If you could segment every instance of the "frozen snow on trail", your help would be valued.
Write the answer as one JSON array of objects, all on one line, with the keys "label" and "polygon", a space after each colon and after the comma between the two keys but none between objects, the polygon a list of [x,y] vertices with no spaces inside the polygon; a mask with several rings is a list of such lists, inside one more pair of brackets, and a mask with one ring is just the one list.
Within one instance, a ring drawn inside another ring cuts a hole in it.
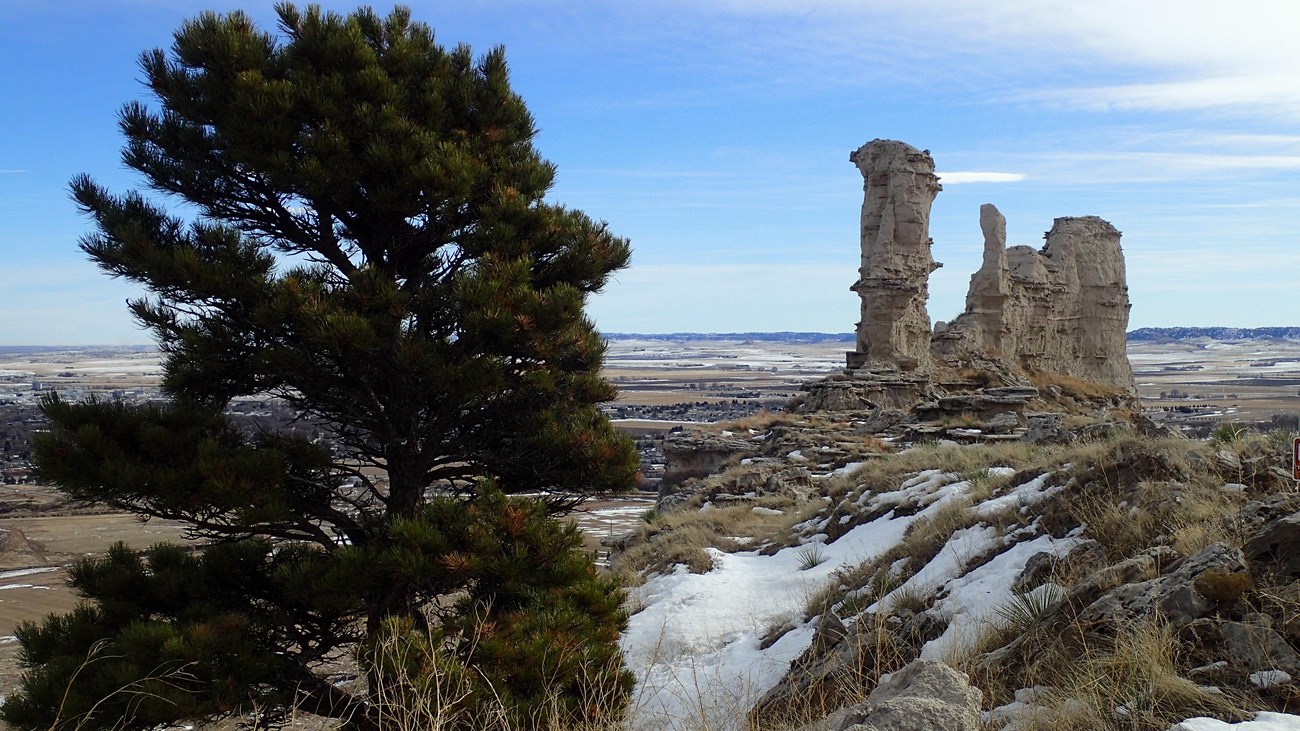
[{"label": "frozen snow on trail", "polygon": [[0,580],[4,580],[24,576],[42,573],[57,571],[59,567],[40,567],[38,568],[30,568],[0,572]]}]

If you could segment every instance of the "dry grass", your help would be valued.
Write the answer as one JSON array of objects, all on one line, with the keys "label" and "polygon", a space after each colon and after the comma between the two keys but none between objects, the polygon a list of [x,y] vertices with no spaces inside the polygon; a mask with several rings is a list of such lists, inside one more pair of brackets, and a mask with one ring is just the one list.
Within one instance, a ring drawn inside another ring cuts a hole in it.
[{"label": "dry grass", "polygon": [[[1161,622],[1148,620],[1118,627],[1112,636],[1082,635],[1076,626],[1063,633],[1030,635],[1034,649],[1019,654],[1024,663],[991,664],[977,653],[1004,641],[1006,628],[990,628],[991,637],[969,654],[953,659],[956,665],[970,674],[973,682],[985,692],[986,703],[991,706],[1008,703],[1014,690],[1044,685],[1051,690],[1034,700],[1034,707],[1018,719],[1023,731],[1115,731],[1135,729],[1163,730],[1184,719],[1198,715],[1240,718],[1245,708],[1260,707],[1248,694],[1215,692],[1181,675],[1188,666],[1185,648],[1173,630]],[[1012,629],[1033,633],[1033,627]]]},{"label": "dry grass", "polygon": [[769,696],[749,713],[747,727],[751,731],[762,729],[798,729],[824,722],[828,715],[842,708],[865,701],[884,675],[900,670],[915,658],[923,642],[923,638],[908,635],[893,611],[863,614],[854,625],[845,629],[846,633],[835,649],[836,656],[848,661],[826,666],[796,667],[791,670],[801,674],[796,688],[786,687],[784,692]]},{"label": "dry grass", "polygon": [[1101,542],[1110,561],[1119,561],[1157,544],[1170,546],[1185,556],[1213,543],[1242,544],[1242,528],[1234,517],[1249,496],[1221,490],[1224,480],[1213,453],[1205,444],[1178,438],[1153,439],[1127,435],[1111,440],[1075,446],[1067,456],[1072,465],[1063,493],[1044,509],[1046,523],[1056,530],[1082,525],[1085,536]]},{"label": "dry grass", "polygon": [[[767,534],[787,533],[790,525],[799,518],[790,508],[790,499],[768,498],[705,510],[689,507],[654,516],[650,522],[639,529],[629,548],[614,555],[612,569],[626,585],[639,585],[647,574],[668,572],[676,564],[685,564],[692,573],[706,573],[713,565],[707,548],[729,552],[752,546],[754,541],[745,539]],[[777,516],[754,508],[785,510]]]},{"label": "dry grass", "polygon": [[1102,401],[1131,398],[1125,390],[1104,385],[1062,374],[1039,372],[1029,374],[1030,382],[1042,392],[1046,392],[1050,389],[1055,388],[1064,395],[1077,400]]},{"label": "dry grass", "polygon": [[772,412],[765,408],[752,415],[721,424],[717,428],[717,430],[766,432],[777,426],[787,426],[807,425],[811,416],[787,412]]},{"label": "dry grass", "polygon": [[970,527],[978,522],[978,517],[971,508],[970,502],[963,499],[954,499],[946,502],[929,514],[910,524],[904,534],[903,540],[895,550],[900,554],[899,558],[907,558],[913,572],[923,567],[936,557],[955,533],[960,530]]},{"label": "dry grass", "polygon": [[[1151,438],[1123,432],[1111,437],[1065,446],[1038,446],[1019,443],[923,446],[867,463],[856,472],[821,484],[830,501],[815,498],[763,526],[747,525],[747,518],[719,524],[720,534],[778,536],[808,520],[865,510],[873,494],[895,491],[908,476],[936,468],[971,483],[964,500],[951,501],[911,524],[900,545],[868,562],[841,570],[808,605],[806,619],[823,614],[857,618],[844,642],[852,643],[853,667],[839,669],[835,677],[804,678],[806,698],[785,698],[780,717],[795,726],[867,696],[883,672],[894,671],[916,657],[921,642],[901,634],[907,616],[928,609],[934,597],[895,591],[915,571],[941,552],[955,532],[984,522],[1005,527],[1042,516],[1042,528],[1060,536],[1082,525],[1082,534],[1103,544],[1106,562],[1113,563],[1160,544],[1186,556],[1214,543],[1242,545],[1245,529],[1235,518],[1247,501],[1261,499],[1291,486],[1276,476],[1281,437],[1241,433],[1219,443],[1195,442],[1180,438]],[[1017,689],[1046,685],[1056,689],[1040,698],[1036,714],[1021,721],[1024,730],[1123,729],[1167,729],[1172,723],[1197,714],[1236,719],[1242,709],[1279,708],[1288,701],[1265,698],[1242,679],[1219,694],[1188,680],[1189,669],[1201,661],[1171,628],[1152,620],[1099,629],[1080,626],[1069,618],[1078,608],[1044,621],[1071,586],[1098,567],[1062,565],[1048,581],[1064,589],[1039,592],[1040,606],[1023,596],[1019,614],[1011,607],[953,661],[985,692],[986,709],[1009,702]],[[1235,574],[1215,583],[1213,576],[1197,587],[1225,613],[1254,611],[1269,614],[1275,627],[1300,626],[1300,588],[1253,585]],[[978,517],[972,507],[1040,473],[1054,471],[1061,491],[1028,517],[1010,509],[1004,515]],[[991,664],[987,654],[1019,638],[1015,649]],[[709,512],[676,518],[684,523],[718,520]],[[990,474],[992,465],[1019,470],[1014,477]],[[893,592],[891,599],[869,614],[865,609]],[[1242,482],[1246,489],[1223,490],[1224,482]]]},{"label": "dry grass", "polygon": [[1036,468],[1045,471],[1057,461],[1064,448],[1053,446],[1041,446],[1020,442],[1001,442],[990,444],[961,445],[953,444],[921,444],[887,458],[870,461],[846,478],[860,491],[883,492],[895,490],[904,477],[926,470],[934,469],[973,477],[993,466],[1009,467],[1019,471]]}]

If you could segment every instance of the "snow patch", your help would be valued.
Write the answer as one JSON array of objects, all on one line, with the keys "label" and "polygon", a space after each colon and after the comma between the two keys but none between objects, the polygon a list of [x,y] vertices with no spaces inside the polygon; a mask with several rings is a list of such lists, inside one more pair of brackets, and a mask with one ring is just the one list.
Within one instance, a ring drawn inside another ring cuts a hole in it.
[{"label": "snow patch", "polygon": [[1280,670],[1269,670],[1253,672],[1248,677],[1250,683],[1255,686],[1261,688],[1270,688],[1286,684],[1290,682],[1292,678],[1290,674]]},{"label": "snow patch", "polygon": [[1300,731],[1300,716],[1288,714],[1269,712],[1261,712],[1256,714],[1254,720],[1232,724],[1216,719],[1201,717],[1186,720],[1171,727],[1168,731]]},{"label": "snow patch", "polygon": [[24,576],[57,571],[59,567],[41,567],[37,568],[30,568],[0,572],[0,580],[4,580]]},{"label": "snow patch", "polygon": [[[645,607],[633,616],[621,642],[629,666],[638,676],[638,688],[634,696],[633,726],[639,729],[677,728],[688,719],[709,719],[709,728],[732,729],[743,727],[744,712],[781,679],[791,662],[810,646],[814,627],[801,619],[808,602],[840,568],[870,561],[899,542],[915,516],[894,517],[892,513],[854,528],[833,543],[820,545],[825,562],[805,569],[800,546],[788,547],[768,557],[752,552],[728,554],[710,548],[714,568],[705,574],[691,574],[681,565],[672,574],[653,577],[630,592],[632,605]],[[759,649],[763,637],[782,624],[795,627],[767,649]]]},{"label": "snow patch", "polygon": [[948,626],[940,637],[925,644],[920,654],[923,659],[944,660],[975,640],[1010,596],[1013,582],[1022,573],[1029,558],[1040,552],[1048,552],[1058,556],[1064,555],[1078,543],[1078,539],[1056,539],[1049,535],[1042,535],[1030,541],[1015,544],[985,564],[945,584],[946,596],[934,605],[934,610],[948,620]]}]

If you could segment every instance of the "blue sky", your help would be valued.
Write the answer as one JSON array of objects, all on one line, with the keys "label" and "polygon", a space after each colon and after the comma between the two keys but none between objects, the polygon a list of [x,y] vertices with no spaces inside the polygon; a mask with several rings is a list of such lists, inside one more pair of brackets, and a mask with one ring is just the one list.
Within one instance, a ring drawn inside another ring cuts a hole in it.
[{"label": "blue sky", "polygon": [[[935,258],[945,265],[931,277],[931,319],[948,320],[959,311],[982,252],[977,207],[991,201],[1007,216],[1009,243],[1038,245],[1055,216],[1099,214],[1123,231],[1132,303],[1130,327],[1186,325],[1296,325],[1300,273],[1300,2],[971,0],[713,0],[583,1],[411,2],[445,44],[505,45],[514,83],[539,121],[538,148],[560,168],[553,199],[586,211],[633,241],[634,264],[589,305],[600,329],[610,332],[806,330],[848,332],[857,319],[857,234],[862,182],[847,153],[875,137],[895,138],[932,151],[944,185],[931,214]],[[203,9],[244,9],[267,28],[275,27],[270,3],[161,0],[0,0],[0,344],[146,343],[123,304],[138,293],[84,262],[75,241],[88,228],[66,195],[68,179],[84,171],[119,193],[139,183],[120,163],[115,114],[124,101],[146,98],[135,59],[143,49],[166,46],[181,21]]]}]

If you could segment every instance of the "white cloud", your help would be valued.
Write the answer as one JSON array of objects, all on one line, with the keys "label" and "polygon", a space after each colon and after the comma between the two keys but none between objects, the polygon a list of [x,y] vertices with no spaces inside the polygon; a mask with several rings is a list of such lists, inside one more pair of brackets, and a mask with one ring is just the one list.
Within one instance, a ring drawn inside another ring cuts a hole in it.
[{"label": "white cloud", "polygon": [[1253,74],[1169,82],[1057,89],[1026,94],[1023,98],[1076,107],[1094,111],[1178,111],[1224,109],[1250,115],[1262,112],[1288,118],[1300,118],[1300,78],[1293,74],[1258,73]]},{"label": "white cloud", "polygon": [[28,172],[24,169],[0,169],[0,174],[20,174]]},{"label": "white cloud", "polygon": [[838,76],[846,83],[914,65],[944,67],[943,77],[921,74],[927,84],[978,77],[981,89],[1012,89],[1003,99],[1038,102],[1090,110],[1153,111],[1230,110],[1241,114],[1300,118],[1300,46],[1293,37],[1300,24],[1300,4],[1290,0],[1090,0],[1086,2],[1044,2],[1040,0],[805,0],[716,0],[679,7],[709,19],[714,13],[755,23],[781,19],[791,25],[788,37],[766,40],[821,56],[823,63],[842,62],[848,69],[872,61],[872,74]]},{"label": "white cloud", "polygon": [[940,172],[936,173],[943,185],[954,185],[974,183],[1011,183],[1023,181],[1027,176],[1021,173],[966,171],[954,171],[952,172]]}]

